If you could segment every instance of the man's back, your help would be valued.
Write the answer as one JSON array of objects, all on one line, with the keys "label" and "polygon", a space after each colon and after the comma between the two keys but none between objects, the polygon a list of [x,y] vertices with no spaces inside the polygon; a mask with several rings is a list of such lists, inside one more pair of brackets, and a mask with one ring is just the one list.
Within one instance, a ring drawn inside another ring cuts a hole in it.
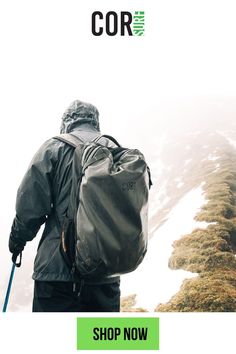
[{"label": "man's back", "polygon": [[[67,282],[76,284],[80,283],[79,277],[71,273],[71,269],[65,264],[60,251],[60,238],[62,222],[67,210],[71,186],[72,164],[74,149],[67,144],[52,138],[43,144],[34,157],[18,190],[16,206],[16,216],[13,222],[9,243],[11,253],[18,252],[23,249],[26,242],[32,240],[36,235],[41,225],[45,222],[45,228],[39,244],[34,266],[33,278],[40,286],[45,282],[51,282]],[[79,101],[74,101],[65,113],[62,120],[61,133],[67,133],[72,132],[85,142],[90,141],[100,135],[97,109],[93,106]],[[119,282],[119,278],[113,279],[96,279],[96,284],[105,284]]]}]

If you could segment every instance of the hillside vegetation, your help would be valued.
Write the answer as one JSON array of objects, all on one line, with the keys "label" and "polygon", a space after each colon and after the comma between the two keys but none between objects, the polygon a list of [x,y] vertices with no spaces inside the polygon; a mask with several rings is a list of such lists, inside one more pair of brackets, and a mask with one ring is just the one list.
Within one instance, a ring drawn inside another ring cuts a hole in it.
[{"label": "hillside vegetation", "polygon": [[206,204],[202,208],[200,212],[196,215],[196,220],[209,223],[206,229],[196,229],[190,234],[185,235],[173,243],[174,250],[169,261],[169,267],[174,270],[181,269],[199,274],[195,277],[184,281],[179,292],[172,297],[168,303],[158,305],[155,311],[164,312],[180,311],[183,312],[223,312],[236,311],[236,260],[235,256],[236,244],[236,154],[231,151],[225,152],[223,156],[216,161],[219,163],[220,168],[214,170],[205,177],[204,191],[206,200]]}]

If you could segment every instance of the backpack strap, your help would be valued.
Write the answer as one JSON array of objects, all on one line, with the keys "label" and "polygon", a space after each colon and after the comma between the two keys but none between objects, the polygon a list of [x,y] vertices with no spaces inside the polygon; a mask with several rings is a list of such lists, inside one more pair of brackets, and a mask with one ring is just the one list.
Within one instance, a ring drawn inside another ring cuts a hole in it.
[{"label": "backpack strap", "polygon": [[[81,143],[84,144],[85,142],[80,138],[70,133],[64,133],[66,134],[61,134],[57,136],[53,137],[53,138],[68,144],[73,147],[75,148],[81,144]],[[109,135],[101,135],[92,140],[92,142],[98,142],[102,137],[107,138],[107,139],[112,141],[113,143],[119,147],[121,147],[121,146],[116,139]]]},{"label": "backpack strap", "polygon": [[84,144],[84,141],[80,138],[74,135],[69,133],[65,133],[58,136],[53,137],[53,138],[68,144],[73,147],[75,148],[81,144],[81,143]]},{"label": "backpack strap", "polygon": [[102,135],[98,137],[93,140],[93,142],[98,142],[102,137],[107,138],[107,139],[112,141],[113,143],[119,147],[121,147],[121,146],[116,139],[109,135]]}]

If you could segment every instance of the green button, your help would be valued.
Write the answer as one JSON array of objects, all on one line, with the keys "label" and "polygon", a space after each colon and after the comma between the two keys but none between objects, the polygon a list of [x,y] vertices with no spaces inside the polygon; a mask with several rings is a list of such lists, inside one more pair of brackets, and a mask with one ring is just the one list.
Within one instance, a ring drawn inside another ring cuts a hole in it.
[{"label": "green button", "polygon": [[104,317],[100,318],[94,317],[88,317],[84,318],[77,318],[77,350],[159,350],[159,318],[147,317]]}]

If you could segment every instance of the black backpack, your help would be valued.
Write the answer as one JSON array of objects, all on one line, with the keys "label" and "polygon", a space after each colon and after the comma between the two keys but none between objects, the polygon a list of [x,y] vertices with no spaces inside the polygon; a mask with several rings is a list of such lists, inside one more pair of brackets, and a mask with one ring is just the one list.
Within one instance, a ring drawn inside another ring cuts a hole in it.
[{"label": "black backpack", "polygon": [[[129,149],[121,147],[115,139],[106,135],[100,136],[87,144],[72,134],[62,134],[55,138],[72,146],[74,150],[72,173],[72,183],[67,214],[63,224],[61,235],[61,251],[64,258],[72,270],[76,270],[80,278],[111,276],[119,275],[133,271],[142,261],[147,250],[148,236],[148,198],[151,181],[150,172],[142,153],[136,149]],[[98,143],[108,139],[113,142],[113,147],[108,147]]]}]

